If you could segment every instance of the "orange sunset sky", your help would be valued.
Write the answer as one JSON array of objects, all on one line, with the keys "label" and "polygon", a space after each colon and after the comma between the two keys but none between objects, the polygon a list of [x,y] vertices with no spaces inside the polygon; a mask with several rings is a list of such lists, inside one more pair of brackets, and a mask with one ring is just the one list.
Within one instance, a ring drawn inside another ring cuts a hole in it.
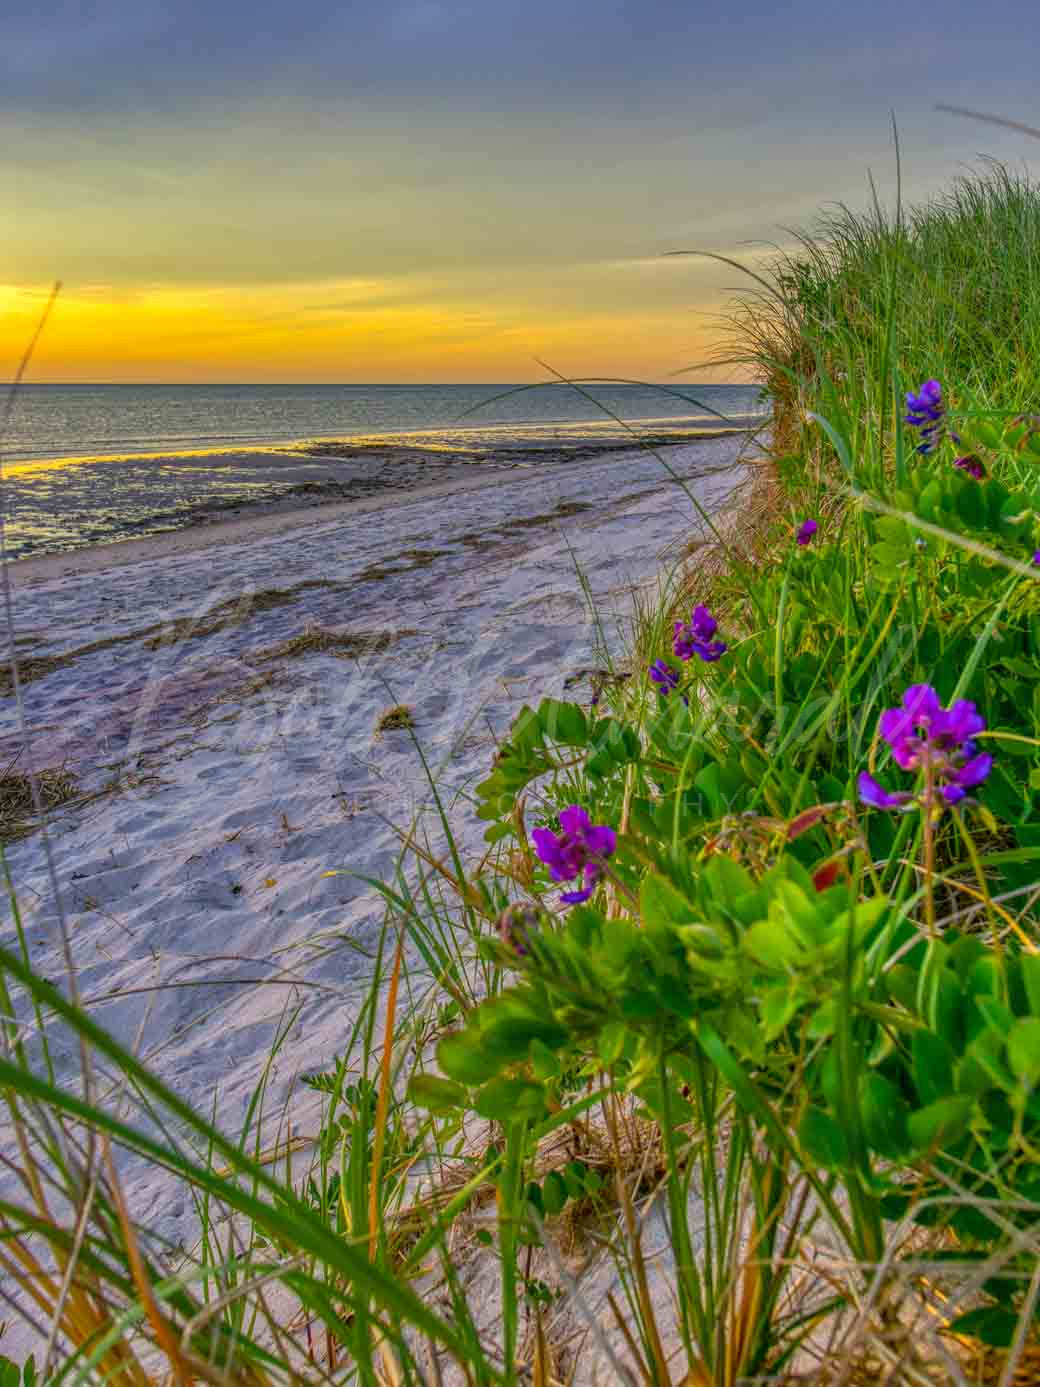
[{"label": "orange sunset sky", "polygon": [[755,268],[826,202],[868,203],[868,168],[889,202],[896,186],[890,108],[900,123],[905,197],[929,197],[983,153],[1023,171],[1040,147],[1022,136],[935,111],[943,100],[1029,120],[1036,97],[1031,48],[1016,36],[1028,14],[1024,0],[951,0],[911,14],[903,4],[747,3],[735,9],[701,1],[452,3],[447,0],[200,4],[193,0],[100,0],[88,7],[14,0],[5,24],[4,142],[0,152],[7,207],[0,224],[0,378],[10,377],[55,278],[65,285],[28,377],[35,381],[480,382],[536,379],[540,357],[563,373],[662,379],[719,347],[718,315],[741,281],[736,271],[704,259],[663,259],[673,249],[715,250]]}]

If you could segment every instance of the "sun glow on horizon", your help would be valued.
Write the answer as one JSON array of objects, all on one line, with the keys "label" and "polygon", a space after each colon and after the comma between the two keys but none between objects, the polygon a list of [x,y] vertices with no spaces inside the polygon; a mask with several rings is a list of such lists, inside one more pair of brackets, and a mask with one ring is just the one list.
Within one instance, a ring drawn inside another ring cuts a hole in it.
[{"label": "sun glow on horizon", "polygon": [[[534,283],[528,294],[440,282],[363,278],[285,284],[116,287],[104,284],[63,287],[37,347],[26,380],[38,383],[368,383],[377,382],[423,383],[520,381],[545,377],[544,363],[565,375],[662,379],[719,351],[719,325],[708,312],[693,313],[652,293],[645,308],[595,290],[614,275],[609,267],[586,275],[588,291],[561,305],[550,282]],[[51,286],[0,285],[0,379],[10,379],[37,325]],[[729,367],[715,379],[738,379]]]}]

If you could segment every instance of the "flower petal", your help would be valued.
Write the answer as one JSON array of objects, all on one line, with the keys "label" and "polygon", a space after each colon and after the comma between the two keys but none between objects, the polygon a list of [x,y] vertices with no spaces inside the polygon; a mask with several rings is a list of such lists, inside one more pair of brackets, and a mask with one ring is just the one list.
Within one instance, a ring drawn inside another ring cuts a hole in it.
[{"label": "flower petal", "polygon": [[583,832],[591,827],[591,821],[587,811],[581,806],[576,804],[570,806],[559,813],[559,820],[562,830],[567,834],[573,837],[581,837]]},{"label": "flower petal", "polygon": [[975,703],[969,700],[956,700],[945,715],[944,730],[951,740],[960,743],[966,742],[976,736],[986,728],[986,721],[977,711]]},{"label": "flower petal", "polygon": [[866,772],[862,772],[858,778],[857,786],[861,800],[873,808],[885,810],[903,808],[911,802],[913,797],[905,792],[889,793],[879,782]]},{"label": "flower petal", "polygon": [[588,853],[593,856],[603,858],[610,856],[615,851],[616,843],[616,834],[614,829],[605,825],[593,827],[586,831],[584,838],[584,844]]},{"label": "flower petal", "polygon": [[933,718],[943,710],[937,693],[933,687],[926,684],[916,684],[908,687],[904,694],[903,705],[912,718],[914,725]]},{"label": "flower petal", "polygon": [[551,830],[541,827],[534,827],[530,835],[534,843],[537,854],[543,862],[548,862],[558,856],[559,848],[556,836]]},{"label": "flower petal", "polygon": [[717,622],[707,607],[699,603],[694,609],[691,618],[691,625],[702,639],[710,639],[714,634],[717,628]]},{"label": "flower petal", "polygon": [[973,757],[957,770],[955,784],[964,787],[974,787],[983,782],[991,772],[993,761],[992,755],[986,753],[981,753]]},{"label": "flower petal", "polygon": [[564,856],[563,845],[554,833],[544,828],[533,828],[530,833],[534,843],[536,852],[541,861],[549,868],[551,878],[555,881],[568,880],[576,874],[576,869],[572,869]]}]

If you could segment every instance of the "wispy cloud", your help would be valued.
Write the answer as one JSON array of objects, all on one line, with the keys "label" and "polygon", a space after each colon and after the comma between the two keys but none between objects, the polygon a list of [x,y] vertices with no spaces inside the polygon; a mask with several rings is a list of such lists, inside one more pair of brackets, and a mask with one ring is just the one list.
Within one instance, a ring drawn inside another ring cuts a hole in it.
[{"label": "wispy cloud", "polygon": [[[227,0],[96,0],[87,10],[73,1],[6,0],[1,173],[12,214],[0,220],[0,264],[12,285],[41,286],[60,276],[69,286],[61,323],[106,310],[143,332],[141,372],[170,369],[158,325],[182,344],[181,313],[238,344],[237,377],[275,369],[259,346],[280,331],[285,351],[364,321],[379,339],[384,362],[417,378],[438,371],[437,341],[458,369],[475,370],[471,346],[483,333],[496,375],[522,372],[528,332],[579,343],[600,359],[617,349],[616,373],[661,368],[723,300],[735,276],[706,260],[663,261],[666,250],[716,251],[755,265],[829,199],[866,204],[868,166],[889,190],[895,177],[888,109],[900,119],[905,196],[931,191],[980,150],[1010,159],[1035,158],[1039,147],[1015,130],[972,126],[934,108],[953,91],[971,107],[1031,118],[1035,80],[1031,50],[1019,37],[1031,14],[1030,0],[945,0],[940,25],[892,0],[868,6],[810,0],[796,7],[746,0],[739,13],[705,0],[517,0]],[[85,371],[77,346],[61,368]],[[129,347],[108,368],[131,370]],[[400,351],[387,347],[397,322]]]}]

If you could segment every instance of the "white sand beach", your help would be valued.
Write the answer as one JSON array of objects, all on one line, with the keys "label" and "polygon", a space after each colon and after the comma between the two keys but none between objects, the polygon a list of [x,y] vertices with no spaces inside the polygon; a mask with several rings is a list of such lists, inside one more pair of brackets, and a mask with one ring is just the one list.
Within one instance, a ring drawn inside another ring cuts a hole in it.
[{"label": "white sand beach", "polygon": [[[287,1010],[303,1004],[272,1075],[271,1103],[278,1105],[304,1072],[332,1064],[363,992],[382,911],[377,893],[353,875],[388,876],[399,852],[392,824],[406,826],[429,806],[429,785],[407,731],[374,732],[377,718],[391,704],[406,703],[466,848],[478,852],[483,828],[465,803],[466,787],[485,776],[496,742],[521,703],[561,692],[568,674],[596,662],[595,641],[576,567],[586,574],[608,642],[619,650],[635,588],[657,581],[702,527],[690,500],[654,456],[630,452],[481,478],[479,471],[430,489],[301,512],[285,512],[13,565],[17,651],[29,678],[23,689],[33,768],[66,768],[89,801],[55,811],[50,834],[83,997],[96,1017],[142,1053],[181,1094],[234,1128],[267,1060],[274,1029]],[[37,832],[10,845],[7,853],[36,968],[57,982],[63,977],[56,912]],[[667,449],[667,461],[707,511],[720,511],[747,476],[737,436]],[[5,765],[27,767],[14,698],[6,691],[0,721]],[[149,1215],[160,1233],[175,1240],[192,1237],[192,1210],[175,1199]],[[138,1213],[157,1197],[155,1170],[131,1179],[129,1193]],[[327,649],[301,649],[291,643],[316,627],[340,641]],[[570,692],[587,702],[587,685]]]}]

